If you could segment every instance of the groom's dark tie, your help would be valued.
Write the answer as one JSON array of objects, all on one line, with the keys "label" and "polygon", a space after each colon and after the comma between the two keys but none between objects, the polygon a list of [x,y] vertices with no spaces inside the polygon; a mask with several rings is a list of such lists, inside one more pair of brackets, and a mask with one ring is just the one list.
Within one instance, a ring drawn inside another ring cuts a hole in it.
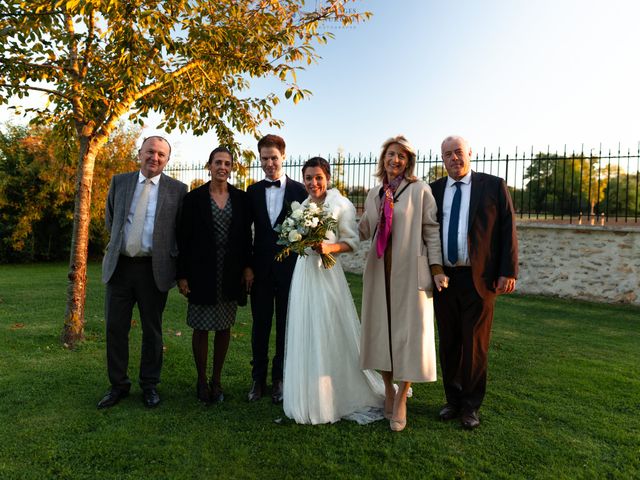
[{"label": "groom's dark tie", "polygon": [[274,187],[278,187],[278,189],[281,185],[281,181],[279,180],[277,180],[272,182],[270,181],[266,181],[266,188]]},{"label": "groom's dark tie", "polygon": [[448,244],[447,242],[448,250],[447,255],[449,262],[453,265],[455,265],[458,259],[458,247],[457,243],[461,198],[461,191],[460,187],[463,183],[458,181],[454,183],[456,190],[454,194],[450,212],[448,234]]}]

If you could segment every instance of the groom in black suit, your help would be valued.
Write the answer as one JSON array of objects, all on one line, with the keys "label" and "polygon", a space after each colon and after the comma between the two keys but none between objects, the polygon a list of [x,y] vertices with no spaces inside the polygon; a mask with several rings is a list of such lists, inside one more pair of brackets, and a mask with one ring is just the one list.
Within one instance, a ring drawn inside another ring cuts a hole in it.
[{"label": "groom in black suit", "polygon": [[282,387],[286,321],[289,290],[296,259],[296,255],[291,255],[282,262],[275,261],[275,257],[281,247],[276,244],[278,233],[273,229],[286,218],[288,207],[293,201],[302,202],[307,196],[304,186],[283,174],[282,165],[285,155],[285,142],[280,136],[270,134],[262,138],[258,143],[259,159],[266,178],[250,186],[247,191],[254,230],[253,248],[251,265],[254,273],[254,279],[251,287],[251,307],[253,319],[252,332],[252,372],[253,382],[248,397],[249,401],[257,401],[265,394],[269,360],[268,351],[274,308],[276,319],[276,350],[272,365],[272,401],[279,404],[282,400]]}]

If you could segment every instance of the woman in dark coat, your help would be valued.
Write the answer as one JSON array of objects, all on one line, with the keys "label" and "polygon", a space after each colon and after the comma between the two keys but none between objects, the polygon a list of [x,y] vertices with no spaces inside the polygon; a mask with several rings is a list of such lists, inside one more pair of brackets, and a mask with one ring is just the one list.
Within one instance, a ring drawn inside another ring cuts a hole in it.
[{"label": "woman in dark coat", "polygon": [[[207,165],[212,180],[188,193],[185,197],[177,235],[179,250],[177,280],[179,291],[188,298],[187,324],[193,328],[192,345],[197,372],[197,398],[206,403],[223,401],[224,397],[221,385],[221,373],[230,341],[230,330],[235,321],[238,303],[246,304],[246,285],[251,283],[252,271],[248,266],[251,244],[251,233],[246,193],[227,183],[233,167],[233,157],[230,151],[224,147],[218,147],[211,152]],[[209,331],[215,331],[213,358],[213,370],[211,380],[207,385],[208,340]]]}]

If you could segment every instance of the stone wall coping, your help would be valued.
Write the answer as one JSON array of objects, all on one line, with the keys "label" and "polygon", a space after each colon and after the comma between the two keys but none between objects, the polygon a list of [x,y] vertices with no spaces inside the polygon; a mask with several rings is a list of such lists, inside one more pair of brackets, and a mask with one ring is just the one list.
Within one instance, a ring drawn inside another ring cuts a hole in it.
[{"label": "stone wall coping", "polygon": [[518,220],[516,222],[517,228],[545,229],[558,230],[568,230],[584,232],[623,232],[640,233],[640,226],[631,226],[609,225],[587,225],[565,224],[542,223]]}]

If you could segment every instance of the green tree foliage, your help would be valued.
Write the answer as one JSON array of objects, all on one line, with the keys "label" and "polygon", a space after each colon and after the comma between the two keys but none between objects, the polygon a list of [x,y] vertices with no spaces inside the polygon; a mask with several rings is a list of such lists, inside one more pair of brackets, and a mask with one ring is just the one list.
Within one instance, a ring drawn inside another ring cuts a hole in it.
[{"label": "green tree foliage", "polygon": [[[72,230],[77,146],[72,138],[47,126],[22,126],[6,125],[0,132],[0,239],[0,262],[50,260],[60,260],[68,256]],[[139,135],[139,128],[126,129],[120,128],[114,132],[99,154],[93,190],[94,201],[90,213],[90,251],[99,255],[106,245],[107,237],[104,225],[104,206],[110,179],[113,174],[136,169],[136,140]]]},{"label": "green tree foliage", "polygon": [[343,195],[347,196],[348,192],[347,190],[347,186],[344,179],[345,175],[344,168],[346,160],[344,154],[344,149],[340,146],[337,151],[337,156],[331,159],[330,160],[332,164],[331,169],[331,187],[336,189]]},{"label": "green tree foliage", "polygon": [[423,180],[428,183],[432,182],[447,175],[446,169],[442,163],[438,163],[438,164],[431,166],[429,169],[427,176],[423,177]]},{"label": "green tree foliage", "polygon": [[615,216],[638,217],[640,213],[640,171],[632,174],[621,173],[611,177],[607,185],[604,196],[605,198],[603,209],[609,217]]},{"label": "green tree foliage", "polygon": [[248,95],[249,79],[275,77],[286,84],[285,97],[297,102],[311,93],[296,84],[296,70],[319,59],[314,49],[315,43],[325,43],[332,35],[321,30],[324,21],[349,25],[368,16],[345,8],[349,1],[330,0],[315,2],[315,8],[306,7],[302,0],[128,0],[0,0],[0,103],[14,97],[23,98],[36,91],[47,94],[49,104],[37,110],[37,122],[60,125],[75,130],[78,146],[73,227],[63,340],[71,346],[83,336],[87,253],[91,198],[96,157],[123,116],[140,123],[150,111],[165,114],[161,127],[200,134],[213,129],[221,143],[234,146],[234,132],[257,135],[260,125],[279,126],[280,122],[272,118],[272,109],[280,100],[273,92],[260,98]]},{"label": "green tree foliage", "polygon": [[586,214],[595,215],[598,206],[605,199],[605,193],[610,177],[618,173],[617,167],[609,165],[603,166],[599,157],[579,155],[572,156],[539,153],[532,161],[525,174],[524,179],[528,181],[525,187],[525,193],[527,200],[524,207],[533,212],[545,212],[555,214]]}]

